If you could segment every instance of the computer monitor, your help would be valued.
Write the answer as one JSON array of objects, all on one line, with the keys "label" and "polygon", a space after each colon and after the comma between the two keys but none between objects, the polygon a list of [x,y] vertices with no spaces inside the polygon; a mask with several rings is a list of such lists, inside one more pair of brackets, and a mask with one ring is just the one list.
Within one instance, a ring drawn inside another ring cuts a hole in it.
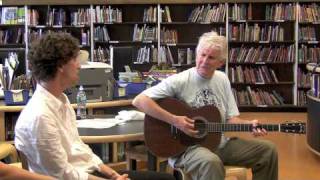
[{"label": "computer monitor", "polygon": [[111,59],[111,63],[113,67],[113,71],[114,77],[116,80],[119,80],[119,72],[125,72],[125,68],[124,70],[125,65],[131,66],[133,63],[133,47],[129,46],[122,46],[118,47],[112,47],[110,50],[112,55]]}]

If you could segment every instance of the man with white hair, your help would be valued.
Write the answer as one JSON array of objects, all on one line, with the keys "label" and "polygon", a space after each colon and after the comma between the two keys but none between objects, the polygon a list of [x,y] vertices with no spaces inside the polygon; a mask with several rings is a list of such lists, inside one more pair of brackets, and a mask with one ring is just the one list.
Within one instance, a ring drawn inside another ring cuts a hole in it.
[{"label": "man with white hair", "polygon": [[[218,69],[224,65],[227,55],[227,45],[226,38],[217,34],[216,32],[209,32],[204,34],[200,37],[196,51],[196,66],[180,73],[169,77],[157,85],[144,91],[133,100],[133,105],[142,111],[151,116],[168,123],[176,127],[185,133],[191,136],[195,136],[197,132],[194,128],[194,120],[184,116],[180,116],[170,113],[159,106],[154,100],[167,97],[174,97],[186,103],[190,106],[196,108],[208,105],[213,105],[219,109],[222,117],[222,122],[238,124],[252,124],[254,128],[252,132],[254,136],[262,136],[267,133],[265,129],[257,128],[258,120],[244,120],[239,118],[239,111],[232,93],[230,83],[226,74]],[[221,141],[219,145],[216,149],[208,149],[199,145],[188,147],[186,151],[179,155],[169,158],[173,165],[180,168],[186,173],[190,175],[193,180],[201,179],[205,180],[210,179],[219,180],[223,180],[225,176],[225,172],[224,165],[234,165],[245,166],[252,169],[253,177],[254,180],[278,180],[278,159],[276,147],[270,142],[263,140],[246,140],[234,137],[229,139],[222,135]]]}]

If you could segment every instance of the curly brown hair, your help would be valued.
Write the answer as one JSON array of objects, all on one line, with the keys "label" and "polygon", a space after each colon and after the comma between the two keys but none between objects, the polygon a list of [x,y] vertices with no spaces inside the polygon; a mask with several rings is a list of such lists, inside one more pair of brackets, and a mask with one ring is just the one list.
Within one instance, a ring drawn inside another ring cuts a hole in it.
[{"label": "curly brown hair", "polygon": [[40,80],[45,81],[52,80],[55,76],[57,72],[58,68],[66,64],[71,60],[78,55],[79,51],[79,41],[67,33],[59,32],[58,33],[52,32],[54,33],[49,33],[45,35],[39,39],[33,42],[29,51],[28,56],[29,63],[29,67],[32,73],[36,80]]}]

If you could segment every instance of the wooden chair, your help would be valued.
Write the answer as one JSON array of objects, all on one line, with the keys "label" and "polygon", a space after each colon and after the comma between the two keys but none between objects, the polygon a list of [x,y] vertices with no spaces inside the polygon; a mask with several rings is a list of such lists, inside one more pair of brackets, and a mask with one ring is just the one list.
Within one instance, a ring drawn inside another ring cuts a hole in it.
[{"label": "wooden chair", "polygon": [[0,159],[5,159],[3,158],[9,157],[10,159],[10,163],[16,163],[18,159],[16,148],[11,144],[5,143],[6,142],[1,142],[0,145]]},{"label": "wooden chair", "polygon": [[20,162],[18,162],[18,154],[16,149],[12,144],[8,144],[8,143],[3,142],[1,143],[0,144],[0,159],[5,159],[3,158],[9,157],[10,159],[10,164],[8,165],[14,166],[20,168],[22,168],[22,163]]},{"label": "wooden chair", "polygon": [[[148,160],[147,149],[145,145],[136,145],[126,149],[127,170],[136,170],[137,168],[137,161],[143,161],[147,162]],[[229,166],[225,166],[226,172],[226,180],[232,179],[241,180],[246,180],[247,178],[247,169],[243,167]],[[182,169],[178,168],[174,169],[174,174],[177,180],[189,180],[191,179],[188,175],[184,173]],[[156,170],[160,172],[160,167],[161,163],[163,163],[167,161],[167,159],[165,158],[158,158],[157,162],[157,166]]]},{"label": "wooden chair", "polygon": [[19,154],[22,166],[23,169],[28,170],[29,170],[28,165],[27,157],[26,157],[22,151],[17,150],[18,154]]},{"label": "wooden chair", "polygon": [[[247,169],[243,167],[231,166],[225,166],[226,171],[226,175],[225,180],[247,180]],[[175,176],[177,180],[191,180],[191,177],[187,174],[181,169],[179,168],[175,168],[174,171],[174,176]]]},{"label": "wooden chair", "polygon": [[[145,145],[134,145],[136,146],[132,146],[126,149],[125,153],[126,155],[127,166],[127,170],[137,170],[137,161],[142,161],[147,162],[148,160],[148,154],[147,149]],[[165,158],[157,158],[157,165],[156,170],[159,171],[161,170],[161,164],[163,163],[167,163],[167,159]]]}]

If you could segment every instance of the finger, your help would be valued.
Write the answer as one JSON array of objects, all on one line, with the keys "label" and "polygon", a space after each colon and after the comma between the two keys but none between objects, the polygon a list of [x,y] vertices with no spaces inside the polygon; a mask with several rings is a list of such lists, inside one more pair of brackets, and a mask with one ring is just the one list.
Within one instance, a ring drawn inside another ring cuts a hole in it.
[{"label": "finger", "polygon": [[252,135],[255,137],[257,137],[257,133],[253,132],[252,131]]},{"label": "finger", "polygon": [[195,121],[194,120],[189,118],[185,118],[186,122],[189,124],[194,124]]},{"label": "finger", "polygon": [[192,129],[185,129],[184,132],[186,134],[189,136],[194,137],[196,137],[198,133],[199,132]]},{"label": "finger", "polygon": [[264,134],[261,128],[257,128],[257,134],[258,136],[262,136]]},{"label": "finger", "polygon": [[186,125],[186,128],[194,130],[195,127],[193,123],[189,123],[187,121]]},{"label": "finger", "polygon": [[256,136],[258,134],[257,130],[255,130],[251,133]]},{"label": "finger", "polygon": [[252,128],[252,132],[255,133],[257,133],[257,128],[253,127],[255,128]]},{"label": "finger", "polygon": [[259,133],[257,128],[253,128],[252,130],[252,134],[256,137],[259,136]]},{"label": "finger", "polygon": [[267,135],[267,131],[263,128],[261,128],[259,133],[260,133],[261,136]]},{"label": "finger", "polygon": [[263,134],[266,135],[268,134],[267,130],[263,129],[262,130]]},{"label": "finger", "polygon": [[194,129],[194,120],[187,118],[183,119],[186,121],[184,121],[185,125],[184,126],[189,129]]},{"label": "finger", "polygon": [[193,137],[197,135],[198,135],[199,131],[195,130],[191,130],[189,131],[190,133]]},{"label": "finger", "polygon": [[262,132],[260,128],[257,128],[257,132],[260,134]]}]

